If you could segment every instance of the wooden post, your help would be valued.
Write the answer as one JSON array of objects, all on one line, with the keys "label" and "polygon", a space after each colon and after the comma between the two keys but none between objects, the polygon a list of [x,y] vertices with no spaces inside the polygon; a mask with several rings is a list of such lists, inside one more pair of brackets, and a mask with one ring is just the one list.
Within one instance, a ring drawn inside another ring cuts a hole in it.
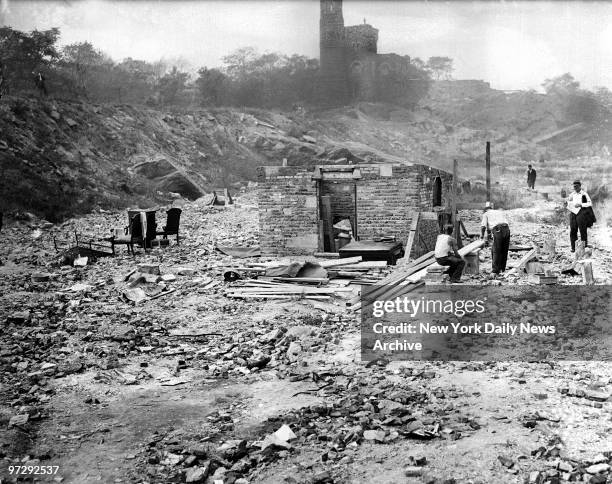
[{"label": "wooden post", "polygon": [[486,168],[486,201],[489,202],[491,201],[491,184],[490,161],[491,163],[490,156],[490,141],[486,141],[486,154],[485,158]]},{"label": "wooden post", "polygon": [[591,261],[583,261],[581,264],[581,270],[584,284],[587,285],[593,285],[594,283],[594,279]]},{"label": "wooden post", "polygon": [[331,205],[331,197],[327,195],[320,197],[322,206],[322,217],[323,221],[324,233],[325,251],[334,252],[336,251],[334,239],[333,226],[332,220]]},{"label": "wooden post", "polygon": [[457,214],[457,185],[458,167],[458,163],[456,159],[453,162],[453,175],[452,186],[451,209],[451,219],[453,228],[453,232],[455,237],[457,241],[458,247],[461,248],[462,246],[461,236]]}]

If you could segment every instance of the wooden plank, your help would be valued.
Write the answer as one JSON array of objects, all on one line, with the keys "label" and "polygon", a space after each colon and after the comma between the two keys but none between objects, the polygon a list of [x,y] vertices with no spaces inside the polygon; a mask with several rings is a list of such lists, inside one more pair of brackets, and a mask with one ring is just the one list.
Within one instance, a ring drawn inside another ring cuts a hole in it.
[{"label": "wooden plank", "polygon": [[339,258],[340,256],[341,255],[337,252],[315,252],[313,255],[318,258]]},{"label": "wooden plank", "polygon": [[413,247],[416,236],[417,229],[420,216],[420,212],[416,212],[415,216],[413,216],[410,229],[406,243],[405,248],[405,252],[406,258],[409,258],[412,252],[412,247]]},{"label": "wooden plank", "polygon": [[321,196],[321,219],[323,220],[324,232],[324,236],[325,244],[324,249],[332,252],[336,252],[333,230],[332,218],[331,205],[331,196]]},{"label": "wooden plank", "polygon": [[459,230],[458,220],[457,213],[457,186],[458,166],[458,162],[455,158],[453,161],[453,175],[451,197],[451,221],[453,228],[454,234],[453,234],[457,241],[458,247],[461,247],[461,236]]},{"label": "wooden plank", "polygon": [[356,256],[350,257],[340,259],[332,260],[325,260],[316,262],[322,267],[325,268],[354,264],[357,263],[362,262],[362,256]]},{"label": "wooden plank", "polygon": [[508,273],[515,273],[520,271],[525,268],[526,264],[536,256],[536,250],[537,249],[533,248],[521,258],[517,265]]}]

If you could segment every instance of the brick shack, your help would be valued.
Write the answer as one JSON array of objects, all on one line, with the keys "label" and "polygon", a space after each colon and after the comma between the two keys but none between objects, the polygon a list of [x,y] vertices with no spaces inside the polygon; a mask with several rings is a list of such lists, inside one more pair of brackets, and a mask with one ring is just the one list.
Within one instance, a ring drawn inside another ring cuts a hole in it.
[{"label": "brick shack", "polygon": [[438,214],[442,208],[449,206],[452,177],[449,173],[425,165],[415,164],[357,164],[353,165],[267,166],[258,168],[258,188],[260,231],[260,245],[264,255],[302,255],[329,250],[324,231],[329,230],[329,226],[341,220],[350,220],[354,236],[358,241],[382,236],[394,236],[403,243],[407,254],[417,257],[433,249],[439,229]]}]

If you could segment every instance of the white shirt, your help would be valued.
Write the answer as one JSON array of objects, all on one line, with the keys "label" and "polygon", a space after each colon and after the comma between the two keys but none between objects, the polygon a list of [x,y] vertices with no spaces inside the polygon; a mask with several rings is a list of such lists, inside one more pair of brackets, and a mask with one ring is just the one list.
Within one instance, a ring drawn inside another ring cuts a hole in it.
[{"label": "white shirt", "polygon": [[[573,191],[568,197],[567,201],[568,203],[567,208],[573,213],[577,215],[581,207],[591,207],[592,203],[590,198],[588,194],[582,188],[579,192]],[[582,195],[586,196],[586,202],[582,202]],[[580,207],[575,207],[575,204],[580,204]]]},{"label": "white shirt", "polygon": [[492,230],[495,226],[503,223],[508,224],[508,220],[507,219],[504,211],[498,210],[487,210],[483,215],[481,223],[481,227],[484,227],[488,230]]},{"label": "white shirt", "polygon": [[435,248],[435,258],[442,258],[454,253],[453,247],[455,242],[453,237],[449,235],[444,234],[440,234],[437,238]]}]

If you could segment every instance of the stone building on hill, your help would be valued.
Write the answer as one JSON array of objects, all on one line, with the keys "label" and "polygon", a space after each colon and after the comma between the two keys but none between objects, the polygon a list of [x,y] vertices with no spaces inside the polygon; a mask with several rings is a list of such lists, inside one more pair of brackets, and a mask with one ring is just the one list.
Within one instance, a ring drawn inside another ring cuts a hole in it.
[{"label": "stone building on hill", "polygon": [[320,66],[321,71],[320,94],[323,101],[330,105],[340,105],[351,100],[374,101],[391,101],[406,91],[410,66],[410,57],[393,54],[379,54],[377,45],[379,30],[365,22],[359,25],[345,27],[342,8],[342,0],[320,0]]}]

